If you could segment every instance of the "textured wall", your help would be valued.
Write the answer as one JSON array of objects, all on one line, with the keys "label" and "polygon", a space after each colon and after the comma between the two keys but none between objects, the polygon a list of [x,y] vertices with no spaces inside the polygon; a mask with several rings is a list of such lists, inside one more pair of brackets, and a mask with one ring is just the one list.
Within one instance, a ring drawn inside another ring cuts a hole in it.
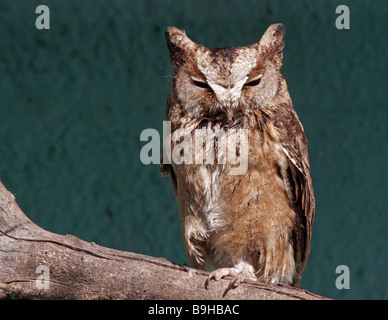
[{"label": "textured wall", "polygon": [[[310,159],[317,204],[310,261],[302,282],[304,288],[335,298],[353,299],[388,298],[387,201],[388,115],[387,97],[388,7],[387,1],[319,1],[301,0],[291,1],[259,0],[173,1],[68,0],[54,1],[1,0],[0,8],[0,179],[16,196],[18,202],[31,219],[46,229],[63,234],[70,233],[105,246],[168,258],[179,263],[186,262],[180,231],[178,209],[168,179],[162,181],[157,165],[144,166],[138,157],[144,144],[139,138],[142,130],[153,127],[161,132],[166,100],[172,70],[163,34],[166,26],[173,25],[185,29],[192,39],[209,47],[245,45],[258,41],[270,23],[283,22],[287,29],[283,72],[287,80],[293,101],[309,140]],[[35,26],[35,7],[40,4],[48,5],[51,13],[51,30],[37,30]],[[350,30],[337,30],[335,26],[335,8],[341,4],[349,4],[351,24]],[[343,263],[350,268],[350,290],[337,290],[335,268]]]}]

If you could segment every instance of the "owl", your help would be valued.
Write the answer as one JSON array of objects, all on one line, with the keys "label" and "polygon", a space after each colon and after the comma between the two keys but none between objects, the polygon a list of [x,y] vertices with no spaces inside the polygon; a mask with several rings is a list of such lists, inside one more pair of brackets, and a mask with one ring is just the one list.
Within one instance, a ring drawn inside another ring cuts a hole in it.
[{"label": "owl", "polygon": [[[206,283],[213,279],[217,281],[224,277],[231,277],[229,287],[235,287],[245,280],[265,281],[271,283],[282,283],[299,287],[302,273],[308,261],[315,204],[308,157],[307,142],[304,130],[294,110],[285,80],[280,71],[282,65],[285,28],[283,24],[272,24],[258,42],[247,46],[209,49],[189,39],[185,32],[175,27],[168,27],[165,34],[174,71],[167,101],[166,118],[171,127],[171,135],[166,135],[164,143],[170,146],[167,152],[165,147],[161,167],[162,176],[171,175],[173,189],[179,208],[181,227],[187,256],[193,267],[211,271]],[[195,139],[203,132],[204,139]]]}]

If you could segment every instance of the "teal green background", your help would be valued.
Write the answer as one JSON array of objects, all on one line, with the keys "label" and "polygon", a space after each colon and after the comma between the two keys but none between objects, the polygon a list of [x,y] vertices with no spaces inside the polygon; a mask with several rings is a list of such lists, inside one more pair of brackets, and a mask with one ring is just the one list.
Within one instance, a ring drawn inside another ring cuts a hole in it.
[{"label": "teal green background", "polygon": [[[316,198],[316,217],[314,225],[310,261],[302,279],[302,287],[319,294],[338,299],[388,299],[387,164],[388,152],[387,61],[388,1],[372,1],[250,0],[180,1],[60,0],[53,1],[0,0],[0,179],[15,195],[20,206],[33,221],[44,228],[60,234],[73,234],[83,239],[114,248],[167,258],[178,263],[187,263],[181,236],[177,205],[168,179],[161,179],[158,165],[143,165],[139,157],[141,148],[146,144],[140,140],[140,133],[147,128],[154,128],[161,132],[172,69],[163,31],[169,24],[184,29],[192,39],[209,47],[239,46],[257,42],[270,24],[280,22],[286,25],[286,42],[283,71],[297,112],[304,126],[309,142],[309,152]],[[35,26],[35,7],[45,3],[50,9],[50,30],[37,30]],[[350,10],[350,30],[338,30],[335,26],[336,6],[347,3]],[[335,285],[337,265],[348,265],[350,272],[350,290],[338,290]]]}]

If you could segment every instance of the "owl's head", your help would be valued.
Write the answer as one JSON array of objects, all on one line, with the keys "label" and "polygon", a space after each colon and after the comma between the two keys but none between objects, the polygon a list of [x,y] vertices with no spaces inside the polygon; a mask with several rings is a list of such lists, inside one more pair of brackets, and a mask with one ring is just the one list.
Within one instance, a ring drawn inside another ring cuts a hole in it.
[{"label": "owl's head", "polygon": [[190,117],[202,117],[208,115],[224,115],[231,119],[237,111],[244,112],[251,109],[263,107],[273,100],[278,91],[282,78],[280,71],[283,53],[285,28],[283,24],[273,24],[266,31],[259,42],[241,47],[221,48],[209,49],[190,40],[184,31],[174,27],[168,27],[165,34],[172,62],[175,68],[174,73],[172,90],[178,103],[183,107]]}]

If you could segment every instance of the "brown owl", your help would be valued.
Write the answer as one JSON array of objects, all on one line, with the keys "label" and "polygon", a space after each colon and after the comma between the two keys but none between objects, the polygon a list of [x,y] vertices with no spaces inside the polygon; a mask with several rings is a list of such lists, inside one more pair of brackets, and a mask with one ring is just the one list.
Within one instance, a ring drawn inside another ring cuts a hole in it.
[{"label": "brown owl", "polygon": [[[309,257],[312,227],[315,205],[307,148],[307,142],[303,128],[293,108],[286,82],[280,71],[282,64],[285,27],[281,24],[272,24],[258,43],[241,47],[209,49],[190,40],[184,32],[174,27],[168,27],[165,34],[174,69],[172,82],[167,103],[167,119],[171,125],[171,135],[164,138],[173,151],[169,155],[164,154],[161,170],[163,176],[171,175],[174,193],[179,204],[181,224],[187,257],[193,267],[212,271],[207,282],[212,279],[218,280],[226,276],[232,276],[230,287],[238,286],[244,279],[259,280],[274,283],[282,283],[298,286]],[[246,163],[245,170],[231,172],[237,166]],[[205,132],[204,139],[195,139],[198,132]],[[204,149],[204,156],[197,156]],[[230,140],[235,144],[224,143]]]}]

